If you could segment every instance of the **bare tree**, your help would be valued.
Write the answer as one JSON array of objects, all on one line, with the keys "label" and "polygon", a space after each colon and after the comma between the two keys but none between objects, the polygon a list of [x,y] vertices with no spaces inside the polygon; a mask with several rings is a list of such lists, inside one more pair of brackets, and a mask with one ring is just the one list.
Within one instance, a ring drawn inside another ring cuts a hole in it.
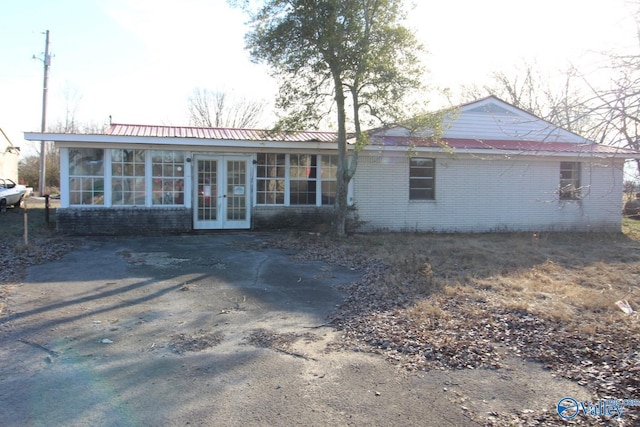
[{"label": "bare tree", "polygon": [[257,127],[261,122],[265,107],[265,101],[255,101],[242,97],[230,97],[225,92],[196,88],[188,101],[190,123],[195,126],[210,127],[251,128]]},{"label": "bare tree", "polygon": [[[612,64],[610,87],[604,90],[593,89],[594,97],[594,103],[593,114],[598,118],[598,126],[594,127],[594,132],[597,132],[599,142],[607,144],[636,150],[640,150],[640,55],[629,55],[627,56],[611,56]],[[640,160],[637,160],[638,171],[640,171]]]},{"label": "bare tree", "polygon": [[[640,150],[640,1],[636,0],[632,3],[637,11],[634,15],[636,20],[637,47],[635,52],[622,54],[614,52],[604,54],[609,65],[599,73],[611,76],[608,83],[597,85],[581,75],[572,67],[565,71],[562,84],[536,71],[534,66],[526,63],[510,76],[503,72],[493,72],[493,83],[481,87],[473,86],[464,88],[463,99],[468,100],[489,94],[493,94],[556,125],[599,143],[636,150]],[[637,169],[640,174],[640,160],[636,160]],[[555,81],[555,86],[549,82]]]},{"label": "bare tree", "polygon": [[499,70],[491,74],[492,82],[481,87],[477,86],[468,86],[463,88],[463,100],[470,101],[483,96],[494,95],[517,107],[529,112],[555,125],[588,138],[593,138],[597,133],[590,115],[592,110],[587,101],[587,97],[584,93],[588,86],[575,68],[571,67],[561,73],[562,79],[546,76],[533,64],[525,62],[510,75]]},{"label": "bare tree", "polygon": [[64,90],[64,117],[58,120],[52,125],[48,126],[47,131],[57,133],[102,133],[105,129],[107,125],[105,121],[100,122],[96,121],[78,121],[77,114],[79,109],[82,96],[78,90],[67,85]]},{"label": "bare tree", "polygon": [[[610,75],[609,87],[602,89],[591,86],[593,96],[591,100],[593,106],[592,111],[597,120],[593,130],[597,135],[597,141],[606,144],[640,151],[640,1],[635,1],[636,10],[635,17],[637,30],[636,35],[637,39],[635,52],[621,54],[616,52],[607,54],[610,65],[605,71]],[[636,160],[637,170],[640,174],[640,160]]]},{"label": "bare tree", "polygon": [[[96,121],[86,122],[77,120],[77,114],[82,97],[77,90],[67,86],[64,91],[64,116],[48,126],[46,131],[54,133],[102,133],[106,127],[106,123],[101,123]],[[59,187],[60,179],[60,156],[59,151],[51,142],[44,145],[45,151],[45,182],[48,188],[44,189],[46,193],[57,192]],[[35,187],[39,186],[39,166],[40,152],[36,155],[27,156],[19,161],[19,176],[29,185]]]}]

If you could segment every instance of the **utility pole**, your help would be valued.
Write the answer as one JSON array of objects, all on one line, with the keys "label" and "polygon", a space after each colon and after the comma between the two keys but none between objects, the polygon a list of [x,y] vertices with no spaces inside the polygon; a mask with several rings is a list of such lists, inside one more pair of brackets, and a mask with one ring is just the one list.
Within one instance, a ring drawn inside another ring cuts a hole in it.
[{"label": "utility pole", "polygon": [[[50,42],[49,35],[49,30],[46,30],[46,37],[44,59],[43,58],[44,68],[43,95],[41,133],[46,132],[46,118],[47,106],[48,84],[48,73],[51,62],[51,57],[49,53],[49,46]],[[39,195],[44,196],[46,189],[46,141],[41,141],[39,185]]]}]

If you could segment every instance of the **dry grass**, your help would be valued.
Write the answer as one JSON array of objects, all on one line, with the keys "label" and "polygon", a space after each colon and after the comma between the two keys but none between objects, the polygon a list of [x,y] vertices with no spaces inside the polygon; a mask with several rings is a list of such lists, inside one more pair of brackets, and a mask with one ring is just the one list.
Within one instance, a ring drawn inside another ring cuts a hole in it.
[{"label": "dry grass", "polygon": [[49,224],[46,223],[45,206],[44,199],[34,197],[30,197],[24,200],[20,208],[10,208],[4,213],[0,213],[0,223],[3,225],[0,228],[0,239],[4,242],[23,242],[25,223],[25,212],[28,231],[28,237],[35,236],[45,233],[50,229],[53,229],[55,225],[55,210],[60,204],[59,200],[50,200],[49,209]]},{"label": "dry grass", "polygon": [[[311,250],[317,249],[321,257],[328,247],[332,256],[351,266],[372,263],[380,266],[368,280],[373,283],[379,298],[407,307],[413,304],[431,304],[431,300],[441,297],[482,299],[494,306],[523,310],[553,321],[578,321],[582,323],[620,320],[625,316],[614,302],[623,299],[628,300],[631,306],[640,310],[640,292],[637,287],[640,273],[640,222],[624,219],[623,233],[602,234],[544,233],[533,235],[529,233],[447,235],[437,234],[370,234],[356,235],[343,241],[334,240],[327,237],[310,237],[301,243]],[[416,321],[428,321],[433,312],[419,308],[409,313]]]},{"label": "dry grass", "polygon": [[435,312],[424,308],[430,306],[429,297],[440,296],[456,298],[483,298],[498,306],[527,311],[551,320],[590,322],[614,321],[624,316],[614,302],[624,298],[640,310],[640,294],[638,288],[638,279],[640,271],[640,222],[625,221],[624,234],[580,234],[560,233],[539,235],[535,238],[528,234],[428,235],[404,235],[394,234],[356,235],[343,244],[348,258],[360,256],[376,259],[389,266],[383,281],[377,283],[384,296],[390,298],[401,294],[418,305],[409,314],[417,320],[427,321]]}]

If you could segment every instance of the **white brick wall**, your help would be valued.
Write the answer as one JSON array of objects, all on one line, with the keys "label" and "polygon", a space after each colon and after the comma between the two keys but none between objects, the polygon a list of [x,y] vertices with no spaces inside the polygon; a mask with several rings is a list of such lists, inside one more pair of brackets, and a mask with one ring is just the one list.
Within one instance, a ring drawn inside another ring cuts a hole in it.
[{"label": "white brick wall", "polygon": [[[354,181],[354,194],[360,220],[365,222],[360,230],[420,231],[457,232],[569,230],[590,231],[619,231],[621,223],[623,177],[621,160],[576,159],[527,157],[509,158],[500,157],[482,158],[461,154],[436,154],[436,198],[431,201],[409,201],[408,157],[406,153],[381,153],[363,152]],[[560,161],[582,161],[583,201],[559,201],[556,192],[559,185]]]}]

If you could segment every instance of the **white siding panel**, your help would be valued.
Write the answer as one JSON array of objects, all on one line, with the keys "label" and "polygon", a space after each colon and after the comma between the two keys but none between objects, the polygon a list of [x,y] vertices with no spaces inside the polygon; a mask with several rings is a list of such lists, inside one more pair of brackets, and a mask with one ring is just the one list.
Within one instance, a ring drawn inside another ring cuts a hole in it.
[{"label": "white siding panel", "polygon": [[[560,128],[537,117],[493,97],[490,97],[467,105],[454,112],[445,122],[443,138],[524,141],[575,143],[585,143],[590,142],[580,136]],[[384,134],[390,136],[409,136],[409,132],[403,128],[397,127],[379,131],[377,134]],[[432,135],[431,129],[423,132],[416,132],[413,136],[427,137]]]},{"label": "white siding panel", "polygon": [[520,158],[516,160],[500,158],[484,159],[458,155],[439,155],[436,159],[436,199],[432,201],[409,201],[408,157],[404,154],[391,155],[388,151],[384,157],[374,154],[362,156],[355,179],[355,195],[359,218],[364,222],[361,230],[463,232],[569,230],[620,231],[621,218],[622,164],[582,162],[582,183],[585,187],[583,201],[559,201],[556,193],[559,183],[559,159]]},{"label": "white siding panel", "polygon": [[532,117],[522,117],[507,115],[499,115],[471,113],[462,113],[452,126],[445,130],[444,137],[451,138],[494,140],[505,140],[551,142],[585,143],[585,139],[556,127],[545,121]]}]

